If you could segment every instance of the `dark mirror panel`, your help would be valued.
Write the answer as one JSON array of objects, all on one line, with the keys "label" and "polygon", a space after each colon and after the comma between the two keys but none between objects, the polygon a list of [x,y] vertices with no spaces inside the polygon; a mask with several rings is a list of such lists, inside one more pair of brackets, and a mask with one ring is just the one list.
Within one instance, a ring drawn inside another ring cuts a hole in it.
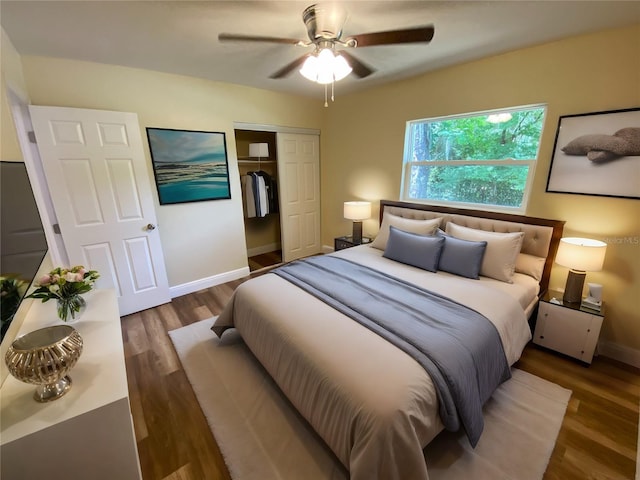
[{"label": "dark mirror panel", "polygon": [[0,163],[0,272],[1,292],[0,303],[1,325],[1,337],[3,338],[23,297],[34,278],[47,250],[46,240],[41,220],[24,162],[4,162]]}]

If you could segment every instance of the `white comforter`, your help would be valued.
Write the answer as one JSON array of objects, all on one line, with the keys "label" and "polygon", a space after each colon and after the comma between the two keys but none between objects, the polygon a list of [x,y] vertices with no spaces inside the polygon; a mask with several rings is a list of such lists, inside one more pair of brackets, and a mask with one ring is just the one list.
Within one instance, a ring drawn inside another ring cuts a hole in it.
[{"label": "white comforter", "polygon": [[[352,480],[427,480],[428,474],[422,450],[443,428],[439,418],[436,393],[430,377],[415,360],[374,333],[276,275],[267,274],[241,284],[212,328],[219,334],[226,328],[235,326],[252,352],[274,379],[284,393],[348,469]],[[531,336],[520,300],[509,294],[503,283],[498,289],[492,283],[468,279],[441,273],[431,273],[383,258],[381,251],[365,246],[340,251],[336,254],[415,283],[422,287],[447,296],[480,312],[492,321],[500,334],[509,365],[517,360]]]}]

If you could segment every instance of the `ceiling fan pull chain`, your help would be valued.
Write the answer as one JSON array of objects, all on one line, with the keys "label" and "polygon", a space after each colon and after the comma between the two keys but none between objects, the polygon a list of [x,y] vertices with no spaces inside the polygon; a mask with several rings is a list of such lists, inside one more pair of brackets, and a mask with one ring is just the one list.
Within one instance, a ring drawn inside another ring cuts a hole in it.
[{"label": "ceiling fan pull chain", "polygon": [[324,107],[328,107],[327,94],[327,88],[328,88],[327,84],[324,85],[325,89],[325,98]]},{"label": "ceiling fan pull chain", "polygon": [[334,93],[335,79],[334,79],[331,84],[331,101],[334,102]]}]

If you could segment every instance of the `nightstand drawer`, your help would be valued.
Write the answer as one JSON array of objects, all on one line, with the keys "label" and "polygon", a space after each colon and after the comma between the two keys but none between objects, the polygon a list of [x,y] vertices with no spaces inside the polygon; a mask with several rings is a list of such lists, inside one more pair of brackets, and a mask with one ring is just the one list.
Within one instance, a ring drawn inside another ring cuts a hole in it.
[{"label": "nightstand drawer", "polygon": [[539,309],[533,341],[537,344],[578,359],[587,363],[591,363],[594,354],[603,320],[601,316],[542,301],[539,305]]}]

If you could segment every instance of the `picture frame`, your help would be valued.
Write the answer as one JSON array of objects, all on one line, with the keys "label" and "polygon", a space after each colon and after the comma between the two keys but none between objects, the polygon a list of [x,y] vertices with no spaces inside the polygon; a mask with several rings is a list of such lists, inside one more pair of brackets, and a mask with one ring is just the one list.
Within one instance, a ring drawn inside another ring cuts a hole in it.
[{"label": "picture frame", "polygon": [[562,116],[559,118],[547,182],[546,191],[552,193],[564,193],[636,199],[640,198],[640,107],[633,108]]},{"label": "picture frame", "polygon": [[224,199],[231,199],[226,139],[225,132],[213,132],[146,127],[154,175],[160,205],[164,205]]}]

